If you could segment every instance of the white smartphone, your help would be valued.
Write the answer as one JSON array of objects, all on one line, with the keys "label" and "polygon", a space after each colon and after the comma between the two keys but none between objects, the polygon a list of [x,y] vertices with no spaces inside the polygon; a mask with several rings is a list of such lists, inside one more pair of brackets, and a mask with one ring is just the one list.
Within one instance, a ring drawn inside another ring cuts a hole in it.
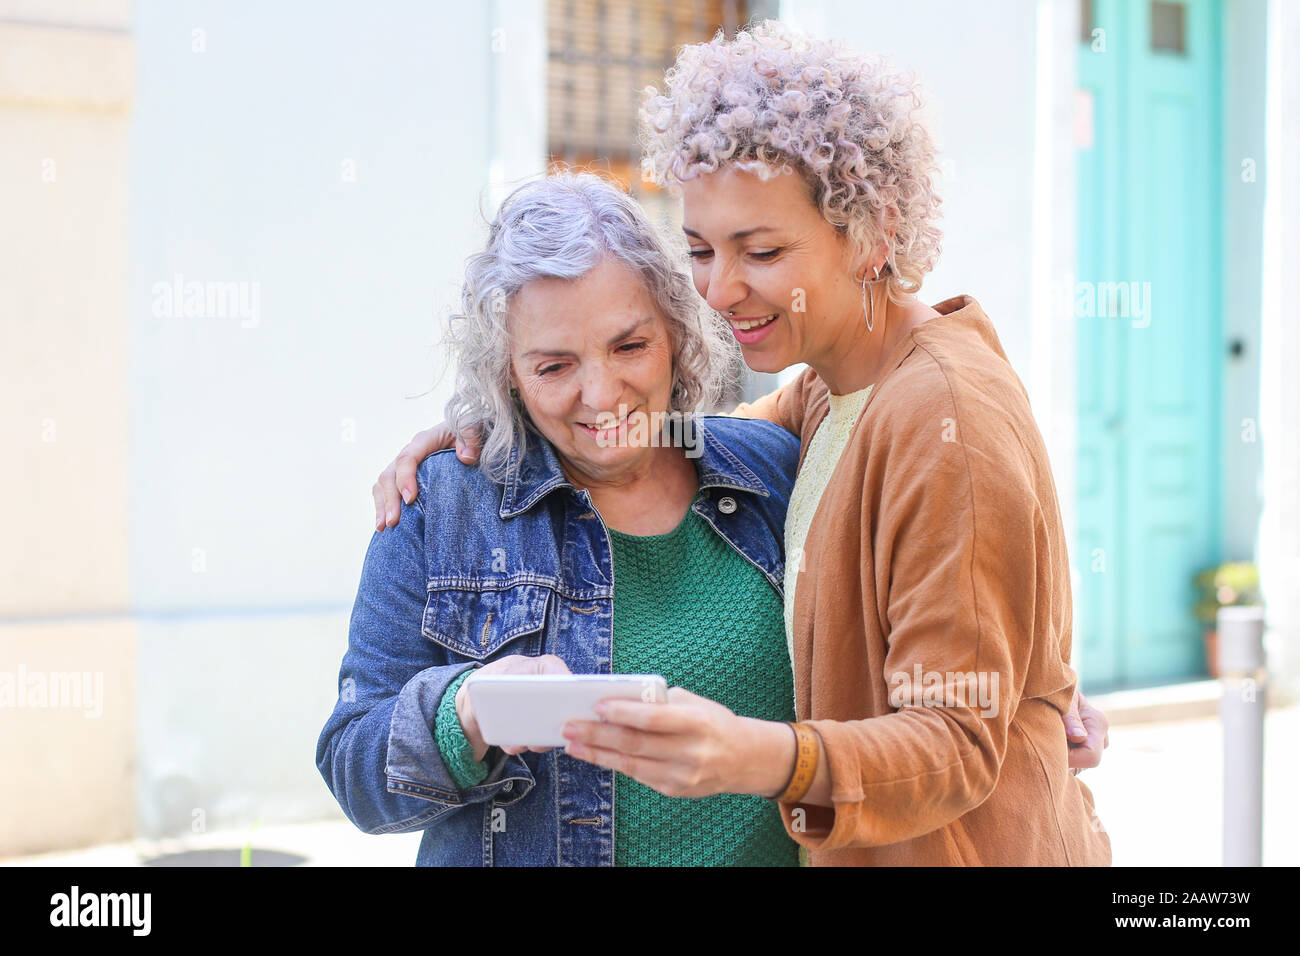
[{"label": "white smartphone", "polygon": [[570,719],[599,720],[593,709],[597,702],[606,698],[623,698],[663,704],[667,699],[667,682],[661,675],[484,675],[474,674],[465,681],[474,715],[484,741],[493,746],[562,747],[569,742],[561,735],[564,724]]}]

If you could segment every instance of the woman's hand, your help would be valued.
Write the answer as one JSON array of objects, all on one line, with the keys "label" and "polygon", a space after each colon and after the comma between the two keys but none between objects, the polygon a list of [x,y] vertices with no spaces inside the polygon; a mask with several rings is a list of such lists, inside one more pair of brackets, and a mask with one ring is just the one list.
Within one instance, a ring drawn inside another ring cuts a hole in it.
[{"label": "woman's hand", "polygon": [[[669,797],[703,797],[726,792],[758,792],[765,788],[755,771],[760,769],[750,757],[760,751],[758,726],[773,723],[740,717],[721,704],[674,686],[669,690],[667,703],[650,703],[609,697],[595,707],[603,722],[569,720],[563,731],[570,743],[565,752],[576,758],[618,771]],[[793,758],[793,734],[783,728],[790,741],[790,753]]]},{"label": "woman's hand", "polygon": [[[477,670],[475,674],[567,674],[571,672],[565,661],[556,655],[527,656],[521,655],[512,655],[492,661]],[[467,685],[472,677],[458,687],[455,699],[456,711],[464,734],[473,747],[475,761],[482,761],[490,745],[483,741],[480,729],[474,716],[471,702],[467,690]],[[508,754],[517,754],[525,751],[542,752],[554,748],[548,747],[534,747],[513,746],[499,748]]]},{"label": "woman's hand", "polygon": [[1108,746],[1108,720],[1103,712],[1091,706],[1076,686],[1075,695],[1065,721],[1069,746],[1068,765],[1076,774],[1080,770],[1099,766],[1103,749]]},{"label": "woman's hand", "polygon": [[382,531],[399,523],[401,512],[401,500],[409,504],[415,499],[417,484],[416,476],[419,464],[430,455],[437,451],[455,447],[459,459],[469,466],[477,463],[482,443],[479,433],[467,431],[458,436],[454,434],[446,422],[417,433],[393,461],[381,473],[372,490],[376,511],[376,530]]}]

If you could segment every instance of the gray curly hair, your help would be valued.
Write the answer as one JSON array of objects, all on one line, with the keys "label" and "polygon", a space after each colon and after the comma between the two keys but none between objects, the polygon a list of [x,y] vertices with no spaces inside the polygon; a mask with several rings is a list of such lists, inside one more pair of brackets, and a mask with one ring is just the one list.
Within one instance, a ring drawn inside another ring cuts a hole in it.
[{"label": "gray curly hair", "polygon": [[[802,173],[825,220],[864,251],[880,241],[887,244],[888,294],[894,301],[919,290],[924,276],[931,271],[940,254],[939,200],[933,181],[938,171],[935,147],[920,117],[921,89],[914,75],[891,70],[885,58],[860,56],[836,41],[812,38],[778,21],[765,20],[727,40],[721,31],[709,42],[684,46],[666,75],[663,92],[647,86],[640,116],[644,172],[660,184],[680,183],[731,163],[763,177],[786,166]],[[887,210],[897,211],[893,240],[889,243],[884,218]]]},{"label": "gray curly hair", "polygon": [[710,408],[717,403],[728,379],[740,369],[740,351],[719,315],[703,308],[690,280],[679,267],[685,259],[674,254],[635,200],[615,185],[592,173],[563,172],[520,186],[505,199],[490,227],[486,248],[468,258],[459,312],[451,315],[445,340],[456,373],[454,394],[445,407],[446,420],[456,432],[479,427],[485,436],[479,464],[493,480],[504,481],[512,450],[523,456],[531,427],[522,406],[510,394],[511,347],[508,319],[512,298],[529,281],[540,278],[581,278],[607,256],[613,256],[637,273],[666,319],[673,346],[673,381],[669,411],[688,413]]}]

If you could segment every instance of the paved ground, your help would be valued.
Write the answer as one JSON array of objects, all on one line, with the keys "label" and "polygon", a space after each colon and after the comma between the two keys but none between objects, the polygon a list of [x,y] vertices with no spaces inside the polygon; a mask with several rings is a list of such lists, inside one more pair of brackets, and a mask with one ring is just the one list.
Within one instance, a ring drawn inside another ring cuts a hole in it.
[{"label": "paved ground", "polygon": [[[1199,719],[1115,727],[1102,766],[1081,775],[1096,796],[1098,815],[1111,837],[1115,865],[1220,865],[1222,852],[1222,735],[1218,719]],[[192,862],[235,864],[239,847],[252,843],[254,865],[299,862],[303,865],[412,866],[422,833],[369,837],[341,818],[335,821],[219,832],[166,841],[142,841],[1,861],[0,865],[137,865],[158,857],[203,850],[227,849],[225,856],[193,854]],[[1300,804],[1300,772],[1295,759],[1300,750],[1300,706],[1270,711],[1266,725],[1264,864],[1300,866],[1300,816],[1292,810]]]},{"label": "paved ground", "polygon": [[[1218,718],[1159,724],[1143,724],[1113,728],[1102,766],[1081,775],[1096,797],[1098,815],[1110,835],[1114,865],[1219,866],[1222,861],[1223,736]],[[1263,861],[1267,866],[1300,865],[1300,770],[1296,762],[1300,732],[1300,707],[1293,706],[1268,713],[1265,726]]]}]

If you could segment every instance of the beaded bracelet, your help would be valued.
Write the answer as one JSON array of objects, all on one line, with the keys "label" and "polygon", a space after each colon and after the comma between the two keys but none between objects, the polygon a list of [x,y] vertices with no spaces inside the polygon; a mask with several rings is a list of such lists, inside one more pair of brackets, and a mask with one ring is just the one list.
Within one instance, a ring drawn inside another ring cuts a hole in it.
[{"label": "beaded bracelet", "polygon": [[778,801],[788,803],[798,802],[810,789],[815,778],[819,756],[819,738],[814,729],[806,724],[786,722],[795,730],[797,749],[796,760],[791,778]]}]

